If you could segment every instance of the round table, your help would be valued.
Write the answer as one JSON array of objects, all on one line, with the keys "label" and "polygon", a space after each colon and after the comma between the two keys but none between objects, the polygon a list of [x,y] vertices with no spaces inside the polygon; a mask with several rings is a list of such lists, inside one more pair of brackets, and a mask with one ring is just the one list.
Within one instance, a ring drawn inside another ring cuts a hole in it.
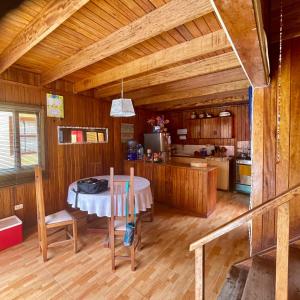
[{"label": "round table", "polygon": [[[99,217],[111,217],[111,201],[110,190],[97,194],[78,194],[77,206],[80,210],[88,212],[88,214],[95,214]],[[151,193],[150,182],[146,178],[135,176],[134,179],[134,183],[135,205],[136,213],[143,211],[145,211],[150,208],[153,202]],[[77,189],[77,182],[73,182],[69,187],[68,191],[68,195],[67,202],[72,205],[73,208],[75,208],[76,193],[73,191]],[[117,181],[129,181],[131,176],[124,175],[117,175],[113,177]],[[109,181],[110,178],[108,174],[107,176],[98,176],[92,177],[99,179],[105,179]]]}]

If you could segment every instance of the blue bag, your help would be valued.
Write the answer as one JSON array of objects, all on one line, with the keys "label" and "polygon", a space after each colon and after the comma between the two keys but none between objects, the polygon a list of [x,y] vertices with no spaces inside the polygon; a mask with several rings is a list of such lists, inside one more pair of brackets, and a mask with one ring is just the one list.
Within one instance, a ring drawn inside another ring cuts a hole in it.
[{"label": "blue bag", "polygon": [[134,221],[132,222],[128,222],[128,204],[129,198],[128,200],[129,190],[129,182],[126,182],[126,195],[127,193],[126,200],[126,227],[123,242],[124,246],[128,247],[132,245],[134,240],[135,228],[135,221],[136,217],[135,208],[134,211]]}]

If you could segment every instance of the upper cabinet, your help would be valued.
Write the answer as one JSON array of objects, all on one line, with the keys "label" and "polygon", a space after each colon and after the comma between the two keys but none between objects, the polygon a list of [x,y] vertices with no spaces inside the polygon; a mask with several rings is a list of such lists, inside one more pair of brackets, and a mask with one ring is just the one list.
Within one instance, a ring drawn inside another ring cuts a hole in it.
[{"label": "upper cabinet", "polygon": [[187,123],[187,133],[188,131],[187,138],[190,139],[199,139],[201,135],[201,121],[200,119],[196,119],[194,120],[188,120]]},{"label": "upper cabinet", "polygon": [[227,117],[215,117],[211,118],[199,119],[187,120],[187,126],[188,132],[187,139],[216,139],[221,138],[228,139],[233,138],[233,119],[232,115]]},{"label": "upper cabinet", "polygon": [[201,133],[201,138],[206,138],[204,139],[211,138],[221,138],[220,119],[219,117],[216,117],[214,118],[201,119],[201,125],[202,129]]},{"label": "upper cabinet", "polygon": [[227,116],[229,117],[224,117],[220,118],[220,122],[221,138],[233,138],[233,117],[231,116]]}]

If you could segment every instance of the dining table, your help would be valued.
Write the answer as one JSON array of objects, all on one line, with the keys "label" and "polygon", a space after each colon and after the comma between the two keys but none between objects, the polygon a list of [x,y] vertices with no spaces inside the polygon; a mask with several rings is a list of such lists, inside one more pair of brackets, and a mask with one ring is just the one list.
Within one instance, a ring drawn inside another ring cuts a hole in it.
[{"label": "dining table", "polygon": [[[111,197],[109,187],[109,183],[110,177],[111,176],[107,175],[102,176],[95,176],[91,178],[104,179],[108,180],[108,190],[97,194],[86,194],[78,193],[77,204],[76,206],[76,201],[77,181],[70,184],[68,191],[67,201],[73,208],[77,208],[90,214],[95,214],[99,217],[111,217]],[[149,179],[137,176],[134,176],[134,187],[135,209],[136,213],[147,211],[147,209],[150,209],[153,202]],[[114,178],[115,181],[129,181],[131,176],[124,175],[115,175]],[[120,212],[117,213],[120,215]],[[121,199],[121,195],[119,195]]]}]

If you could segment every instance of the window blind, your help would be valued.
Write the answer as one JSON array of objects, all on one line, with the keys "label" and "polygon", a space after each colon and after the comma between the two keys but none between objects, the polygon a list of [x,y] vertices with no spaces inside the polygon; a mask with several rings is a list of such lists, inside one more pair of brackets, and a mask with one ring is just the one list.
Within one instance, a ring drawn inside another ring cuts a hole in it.
[{"label": "window blind", "polygon": [[40,165],[44,166],[44,162],[43,115],[43,109],[40,107],[34,106],[7,104],[0,103],[0,187],[19,184],[33,180],[34,176],[33,170],[35,165]]}]

